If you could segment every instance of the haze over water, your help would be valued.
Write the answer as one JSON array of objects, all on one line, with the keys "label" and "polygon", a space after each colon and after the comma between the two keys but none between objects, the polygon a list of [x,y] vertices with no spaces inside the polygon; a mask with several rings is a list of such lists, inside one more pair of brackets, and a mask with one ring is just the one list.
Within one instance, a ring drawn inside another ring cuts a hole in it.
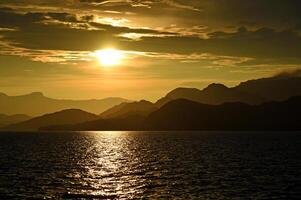
[{"label": "haze over water", "polygon": [[254,133],[250,132],[94,132],[10,133],[0,133],[0,190],[1,198],[6,199],[10,198],[23,199],[30,197],[40,198],[73,199],[81,198],[126,199],[146,198],[153,199],[271,199],[296,199],[301,198],[301,154],[301,133],[285,132]]}]

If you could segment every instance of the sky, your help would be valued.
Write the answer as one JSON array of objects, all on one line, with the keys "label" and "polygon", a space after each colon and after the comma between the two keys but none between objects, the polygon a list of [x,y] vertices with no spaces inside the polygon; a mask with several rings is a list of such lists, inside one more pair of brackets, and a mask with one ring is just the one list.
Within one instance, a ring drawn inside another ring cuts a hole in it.
[{"label": "sky", "polygon": [[145,99],[154,101],[176,87],[190,87],[203,88],[212,83],[222,83],[230,87],[246,80],[270,76],[280,72],[300,69],[301,55],[301,1],[296,0],[140,0],[0,0],[0,91],[10,95],[19,95],[39,91],[52,98],[85,99],[111,97],[124,97],[132,100]]}]

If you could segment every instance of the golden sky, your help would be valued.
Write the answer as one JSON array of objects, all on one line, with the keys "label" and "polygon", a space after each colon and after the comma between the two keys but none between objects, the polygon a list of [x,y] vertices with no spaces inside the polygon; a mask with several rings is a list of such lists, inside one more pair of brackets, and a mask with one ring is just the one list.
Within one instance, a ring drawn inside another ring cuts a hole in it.
[{"label": "golden sky", "polygon": [[244,80],[268,76],[283,71],[299,68],[301,61],[301,14],[299,10],[301,2],[297,0],[181,0],[0,0],[0,91],[11,95],[15,95],[39,91],[50,97],[82,99],[118,96],[130,99],[142,99],[155,100],[176,87],[193,87],[202,88],[213,82],[217,82],[232,86]]}]

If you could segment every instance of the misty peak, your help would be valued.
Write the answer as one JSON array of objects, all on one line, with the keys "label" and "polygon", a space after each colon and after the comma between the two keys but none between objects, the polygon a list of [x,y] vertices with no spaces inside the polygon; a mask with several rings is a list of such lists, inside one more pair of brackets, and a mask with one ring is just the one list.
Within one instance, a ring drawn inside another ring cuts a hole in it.
[{"label": "misty peak", "polygon": [[177,88],[173,90],[167,94],[167,97],[179,96],[179,95],[181,96],[182,95],[198,93],[200,92],[200,90],[196,88],[185,88],[179,87],[181,88]]},{"label": "misty peak", "polygon": [[151,105],[153,104],[149,101],[145,100],[140,100],[139,103],[147,105]]},{"label": "misty peak", "polygon": [[214,83],[213,83],[209,85],[203,90],[222,90],[229,89],[229,88],[222,84]]},{"label": "misty peak", "polygon": [[45,97],[43,93],[41,92],[33,92],[31,93],[27,96],[38,97]]}]

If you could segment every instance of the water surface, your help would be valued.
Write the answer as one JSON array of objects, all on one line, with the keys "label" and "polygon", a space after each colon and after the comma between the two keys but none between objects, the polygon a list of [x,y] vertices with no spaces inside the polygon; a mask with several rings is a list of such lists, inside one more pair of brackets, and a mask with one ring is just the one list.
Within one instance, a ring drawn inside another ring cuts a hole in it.
[{"label": "water surface", "polygon": [[59,199],[189,199],[301,199],[301,133],[270,132],[266,133],[238,132],[51,132],[53,133],[41,132],[37,133],[0,133],[0,199],[52,198]]}]

